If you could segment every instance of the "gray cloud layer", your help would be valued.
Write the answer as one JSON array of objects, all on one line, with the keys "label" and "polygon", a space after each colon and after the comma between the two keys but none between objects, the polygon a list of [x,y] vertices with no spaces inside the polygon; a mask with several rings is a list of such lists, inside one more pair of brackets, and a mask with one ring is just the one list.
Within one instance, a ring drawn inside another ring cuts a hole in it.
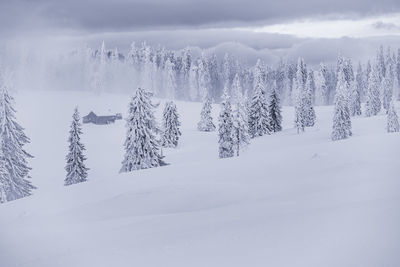
[{"label": "gray cloud layer", "polygon": [[269,23],[308,17],[314,17],[338,14],[352,17],[366,15],[400,11],[400,1],[396,0],[312,0],[281,0],[277,1],[249,0],[117,0],[110,1],[102,0],[19,0],[2,0],[0,4],[0,30],[4,32],[13,33],[18,30],[25,29],[32,30],[46,27],[65,28],[79,30],[95,31],[114,30],[112,31],[146,29],[153,28],[215,26],[219,27],[237,25],[249,25],[261,23]]}]

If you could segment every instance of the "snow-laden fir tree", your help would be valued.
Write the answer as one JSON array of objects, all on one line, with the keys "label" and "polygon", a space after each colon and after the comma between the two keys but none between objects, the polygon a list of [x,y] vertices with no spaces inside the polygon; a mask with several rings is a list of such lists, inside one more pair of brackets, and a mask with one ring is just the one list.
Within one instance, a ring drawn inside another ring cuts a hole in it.
[{"label": "snow-laden fir tree", "polygon": [[368,86],[366,98],[365,109],[365,114],[367,117],[376,115],[380,112],[381,108],[381,103],[379,89],[380,91],[380,81],[378,69],[375,65],[371,70],[370,75],[368,81]]},{"label": "snow-laden fir tree", "polygon": [[65,184],[66,186],[86,181],[88,176],[87,171],[90,170],[86,167],[84,162],[86,158],[83,153],[85,148],[81,141],[81,137],[82,132],[79,112],[77,108],[75,108],[71,125],[69,133],[70,135],[68,139],[69,145],[69,151],[66,157],[66,165],[65,169],[67,173],[65,180]]},{"label": "snow-laden fir tree", "polygon": [[294,87],[292,97],[294,101],[295,115],[294,125],[297,130],[297,133],[303,132],[306,126],[306,120],[308,120],[308,114],[306,114],[305,101],[306,97],[305,97],[307,78],[306,66],[303,59],[299,58],[298,60],[297,69]]},{"label": "snow-laden fir tree", "polygon": [[349,101],[348,84],[345,78],[345,71],[343,66],[339,66],[338,74],[338,78],[335,98],[334,101],[334,107],[333,128],[331,137],[333,141],[349,138],[352,134],[351,129],[351,119],[349,107]]},{"label": "snow-laden fir tree", "polygon": [[219,116],[219,125],[218,129],[219,137],[219,157],[222,158],[234,157],[234,128],[232,110],[230,100],[227,91],[226,86],[222,97],[221,110]]},{"label": "snow-laden fir tree", "polygon": [[393,101],[390,104],[389,109],[387,115],[387,132],[399,132],[400,130],[400,126],[398,116],[395,109]]},{"label": "snow-laden fir tree", "polygon": [[207,93],[206,96],[204,98],[203,106],[201,112],[201,118],[199,122],[198,123],[198,130],[208,132],[215,131],[216,128],[213,122],[213,119],[211,115],[212,108],[211,101],[211,100]]},{"label": "snow-laden fir tree", "polygon": [[328,70],[326,65],[322,63],[321,63],[318,71],[316,77],[316,94],[315,98],[317,106],[318,105],[326,105],[328,104],[329,92],[327,76]]},{"label": "snow-laden fir tree", "polygon": [[163,113],[163,125],[162,146],[165,147],[177,147],[179,139],[181,135],[180,129],[179,128],[181,124],[180,125],[179,117],[176,106],[174,102],[171,101],[166,103]]},{"label": "snow-laden fir tree", "polygon": [[248,126],[248,108],[246,102],[247,98],[243,96],[242,91],[240,79],[238,74],[236,74],[233,81],[232,85],[233,99],[233,109],[234,131],[234,139],[236,155],[239,156],[240,150],[246,147],[250,142],[250,136]]},{"label": "snow-laden fir tree", "polygon": [[382,87],[381,91],[383,94],[382,101],[383,107],[387,114],[390,107],[390,104],[392,100],[393,95],[394,81],[394,77],[393,64],[389,61],[386,66],[386,73],[381,84],[383,88]]},{"label": "snow-laden fir tree", "polygon": [[127,134],[126,139],[124,144],[125,152],[124,158],[122,164],[121,172],[129,172],[135,170],[162,166],[166,164],[163,160],[163,157],[160,152],[160,143],[156,136],[160,131],[156,123],[154,113],[154,109],[158,106],[151,102],[152,93],[148,92],[141,88],[138,88],[135,94],[132,98],[129,104],[127,122],[126,121]]},{"label": "snow-laden fir tree", "polygon": [[34,187],[29,180],[30,179],[29,172],[31,169],[28,165],[28,159],[33,157],[24,150],[24,146],[31,141],[24,133],[24,129],[16,120],[16,112],[13,106],[14,104],[14,100],[8,91],[8,86],[2,78],[0,81],[0,141],[1,147],[0,164],[2,175],[0,183],[0,198],[3,202],[17,199],[31,195]]},{"label": "snow-laden fir tree", "polygon": [[272,132],[277,132],[282,130],[282,120],[281,109],[280,100],[276,91],[276,87],[274,86],[271,91],[269,99],[269,105],[268,109],[270,121],[270,128]]},{"label": "snow-laden fir tree", "polygon": [[306,86],[305,84],[304,92],[301,92],[301,97],[303,102],[304,114],[304,126],[309,127],[310,127],[314,126],[316,118],[315,110],[314,110],[312,98],[313,98],[313,85],[314,83],[313,78],[312,71],[310,71],[310,72],[307,76]]},{"label": "snow-laden fir tree", "polygon": [[258,136],[262,136],[265,134],[270,134],[270,120],[269,116],[268,105],[265,91],[264,87],[263,74],[260,67],[258,69],[257,66],[261,66],[260,59],[256,66],[256,70],[254,74],[254,85],[253,96],[250,104],[249,117],[249,126],[250,136],[253,138]]},{"label": "snow-laden fir tree", "polygon": [[356,81],[352,81],[350,84],[350,108],[351,116],[357,116],[361,115],[361,100],[360,91],[358,85]]}]

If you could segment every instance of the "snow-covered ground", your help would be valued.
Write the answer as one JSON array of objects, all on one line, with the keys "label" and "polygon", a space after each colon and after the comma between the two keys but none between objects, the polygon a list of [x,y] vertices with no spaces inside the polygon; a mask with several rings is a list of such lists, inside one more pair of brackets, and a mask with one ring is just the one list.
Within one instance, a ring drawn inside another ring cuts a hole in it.
[{"label": "snow-covered ground", "polygon": [[[121,166],[125,133],[124,120],[105,126],[83,125],[83,140],[87,149],[87,165],[90,169],[88,182],[67,187],[63,185],[68,132],[74,107],[78,104],[82,116],[92,110],[98,113],[126,112],[129,96],[106,94],[100,96],[79,92],[25,92],[16,95],[18,118],[32,142],[26,148],[36,157],[31,160],[33,183],[38,187],[33,196],[0,205],[0,266],[70,267],[91,266],[101,267],[162,266],[180,267],[267,266],[400,266],[400,133],[389,134],[385,132],[386,116],[382,115],[370,118],[359,117],[352,120],[354,136],[346,140],[334,142],[330,140],[333,107],[317,107],[317,125],[299,136],[292,127],[293,111],[291,107],[284,107],[284,130],[279,133],[254,139],[248,149],[238,158],[218,159],[217,133],[198,132],[196,127],[201,107],[200,103],[176,102],[181,116],[183,134],[179,148],[163,150],[168,166],[122,174],[118,173]],[[216,124],[219,108],[214,107],[214,120]],[[162,103],[157,112],[158,118],[163,107]]]}]

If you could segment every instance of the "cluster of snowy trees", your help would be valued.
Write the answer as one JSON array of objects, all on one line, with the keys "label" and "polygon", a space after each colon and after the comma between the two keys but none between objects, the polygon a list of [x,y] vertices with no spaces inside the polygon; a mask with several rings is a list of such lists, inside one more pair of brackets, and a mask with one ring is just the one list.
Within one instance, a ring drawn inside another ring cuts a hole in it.
[{"label": "cluster of snowy trees", "polygon": [[[124,86],[129,92],[132,84],[150,91],[157,97],[163,98],[196,101],[204,101],[207,97],[212,102],[221,102],[225,87],[229,95],[233,94],[231,85],[237,74],[244,89],[251,96],[258,87],[257,83],[261,82],[254,77],[259,77],[266,88],[273,88],[282,104],[295,106],[304,105],[330,105],[334,103],[338,79],[339,64],[330,66],[324,63],[311,68],[302,60],[301,64],[288,60],[281,60],[274,66],[268,66],[263,62],[259,60],[254,66],[250,66],[232,55],[226,53],[223,58],[195,49],[186,48],[178,51],[169,50],[161,46],[152,47],[144,42],[139,45],[133,43],[126,53],[122,53],[117,49],[107,49],[104,41],[99,49],[92,49],[87,47],[78,51],[70,57],[78,58],[80,72],[82,76],[83,87],[98,93],[105,91],[123,91]],[[381,100],[384,108],[388,109],[391,96],[399,97],[400,63],[400,49],[395,52],[388,48],[380,47],[375,60],[364,63],[358,62],[356,69],[350,59],[345,59],[346,71],[346,79],[349,83],[352,107],[350,111],[352,115],[360,115],[360,103],[368,101],[372,106],[377,103],[370,103],[370,81],[379,87]],[[383,88],[391,88],[393,85],[394,91],[391,95],[390,89],[382,92]],[[299,71],[303,77],[300,83]],[[120,83],[128,78],[129,82]],[[376,77],[371,77],[371,73],[375,73]]]}]

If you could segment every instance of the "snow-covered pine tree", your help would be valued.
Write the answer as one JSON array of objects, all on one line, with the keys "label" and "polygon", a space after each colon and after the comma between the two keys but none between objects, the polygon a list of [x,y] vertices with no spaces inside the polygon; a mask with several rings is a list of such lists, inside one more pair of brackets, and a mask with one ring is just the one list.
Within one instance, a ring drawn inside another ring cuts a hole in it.
[{"label": "snow-covered pine tree", "polygon": [[358,85],[359,84],[355,81],[352,81],[350,84],[350,98],[351,96],[350,103],[350,108],[351,116],[357,116],[361,115],[361,100],[360,91]]},{"label": "snow-covered pine tree", "polygon": [[395,109],[393,101],[390,104],[389,109],[387,115],[387,132],[399,132],[400,130],[400,126],[398,116]]},{"label": "snow-covered pine tree", "polygon": [[345,77],[345,72],[344,67],[341,63],[338,70],[338,79],[334,104],[333,130],[331,137],[333,141],[349,138],[352,134],[351,129],[351,119],[349,107],[349,101],[348,84]]},{"label": "snow-covered pine tree", "polygon": [[316,118],[315,110],[314,109],[312,100],[313,96],[313,85],[314,83],[312,71],[311,70],[307,76],[306,86],[305,84],[305,86],[304,91],[301,96],[302,97],[304,112],[304,119],[305,125],[303,126],[310,127],[314,126]]},{"label": "snow-covered pine tree", "polygon": [[384,110],[385,108],[386,113],[388,113],[390,106],[391,100],[392,102],[394,83],[394,76],[393,65],[390,58],[389,58],[387,62],[386,69],[386,73],[384,78],[381,84],[383,88],[382,88],[381,92],[383,93],[382,102]]},{"label": "snow-covered pine tree", "polygon": [[213,122],[213,119],[211,115],[212,108],[211,101],[211,100],[207,93],[206,96],[204,98],[203,106],[201,112],[201,118],[198,124],[198,130],[208,132],[215,131],[216,128]]},{"label": "snow-covered pine tree", "polygon": [[253,96],[250,104],[249,123],[249,127],[250,135],[252,138],[266,134],[270,134],[270,120],[269,116],[268,105],[264,88],[263,74],[261,66],[261,62],[262,61],[258,60],[254,74],[254,85]]},{"label": "snow-covered pine tree", "polygon": [[327,67],[324,63],[320,63],[320,66],[316,76],[316,85],[317,83],[316,90],[316,95],[315,97],[317,106],[318,105],[327,105],[328,103],[329,94],[328,89],[329,91],[328,84],[327,75],[328,71]]},{"label": "snow-covered pine tree", "polygon": [[165,147],[177,147],[179,139],[181,135],[180,129],[179,128],[181,124],[180,125],[179,117],[176,106],[174,102],[171,101],[166,103],[163,113],[163,127],[162,146]]},{"label": "snow-covered pine tree", "polygon": [[294,123],[298,134],[300,131],[304,131],[308,117],[305,111],[306,111],[305,104],[305,100],[304,102],[305,97],[307,78],[306,66],[303,59],[299,58],[298,60],[297,69],[294,88],[293,92],[292,97],[294,101],[295,114],[295,118]]},{"label": "snow-covered pine tree", "polygon": [[234,130],[232,110],[230,100],[227,92],[227,88],[225,87],[223,96],[222,97],[221,109],[219,117],[219,126],[218,130],[219,136],[219,157],[222,158],[234,157]]},{"label": "snow-covered pine tree", "polygon": [[377,115],[381,109],[381,103],[379,91],[380,86],[379,71],[377,66],[374,66],[371,71],[369,77],[368,82],[368,86],[366,98],[365,109],[365,115],[368,117]]},{"label": "snow-covered pine tree", "polygon": [[31,141],[24,133],[24,129],[16,120],[16,112],[13,106],[14,100],[8,91],[8,86],[1,78],[0,85],[0,136],[1,152],[0,161],[2,176],[0,183],[0,198],[3,202],[17,199],[31,195],[31,191],[36,188],[28,179],[30,178],[29,173],[31,169],[28,165],[28,159],[33,157],[23,149],[24,146]]},{"label": "snow-covered pine tree", "polygon": [[241,149],[249,145],[250,141],[250,136],[248,126],[248,108],[246,102],[247,98],[243,96],[242,91],[239,75],[236,74],[233,81],[232,85],[233,99],[234,105],[233,109],[234,131],[234,141],[235,145],[236,155],[239,156]]},{"label": "snow-covered pine tree", "polygon": [[280,100],[276,91],[276,87],[274,86],[271,91],[270,93],[269,102],[268,113],[269,111],[270,125],[271,131],[276,132],[281,131],[282,129],[282,120],[281,109]]},{"label": "snow-covered pine tree", "polygon": [[159,140],[157,140],[156,136],[160,131],[156,123],[154,113],[154,109],[158,106],[151,102],[152,93],[148,92],[141,88],[138,88],[135,94],[130,101],[128,109],[128,116],[126,125],[127,131],[126,139],[124,144],[125,152],[124,158],[122,164],[121,172],[130,172],[134,170],[156,167],[166,165],[160,152],[160,147]]},{"label": "snow-covered pine tree", "polygon": [[68,139],[69,145],[69,151],[66,157],[67,163],[65,169],[67,172],[64,185],[66,186],[86,181],[88,176],[87,172],[89,169],[85,166],[84,162],[87,158],[82,154],[85,148],[80,139],[81,139],[80,135],[82,134],[80,119],[78,108],[75,108],[73,115],[73,119],[71,124],[70,131],[69,130],[70,135]]}]

